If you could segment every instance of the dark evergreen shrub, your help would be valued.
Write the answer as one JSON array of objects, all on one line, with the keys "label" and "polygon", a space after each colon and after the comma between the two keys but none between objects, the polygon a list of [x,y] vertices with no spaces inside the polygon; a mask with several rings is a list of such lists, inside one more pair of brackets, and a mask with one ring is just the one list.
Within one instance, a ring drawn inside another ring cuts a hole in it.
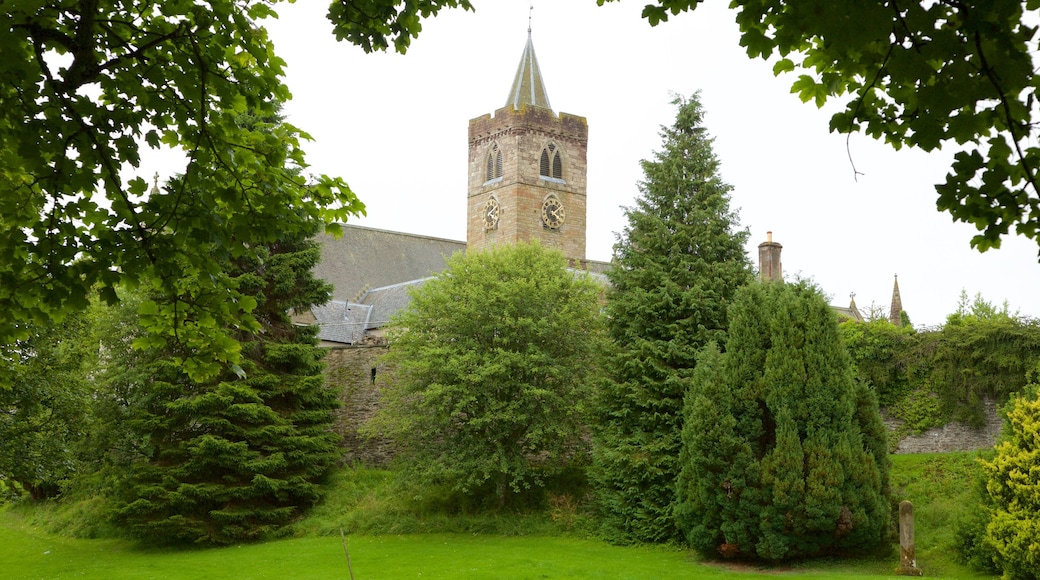
[{"label": "dark evergreen shrub", "polygon": [[849,358],[840,340],[835,315],[817,289],[807,284],[764,283],[749,286],[739,291],[730,310],[730,327],[725,354],[712,345],[701,353],[686,399],[677,512],[678,522],[690,544],[706,554],[777,561],[877,546],[886,535],[889,515],[887,446],[876,400],[870,391],[853,380]]}]

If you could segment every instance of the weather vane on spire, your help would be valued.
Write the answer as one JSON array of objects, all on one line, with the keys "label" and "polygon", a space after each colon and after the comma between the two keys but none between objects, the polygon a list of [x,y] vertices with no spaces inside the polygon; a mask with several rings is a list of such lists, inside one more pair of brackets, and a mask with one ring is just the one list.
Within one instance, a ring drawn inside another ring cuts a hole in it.
[{"label": "weather vane on spire", "polygon": [[531,32],[531,27],[533,12],[533,2],[531,2],[529,8],[529,24],[528,29],[529,35]]}]

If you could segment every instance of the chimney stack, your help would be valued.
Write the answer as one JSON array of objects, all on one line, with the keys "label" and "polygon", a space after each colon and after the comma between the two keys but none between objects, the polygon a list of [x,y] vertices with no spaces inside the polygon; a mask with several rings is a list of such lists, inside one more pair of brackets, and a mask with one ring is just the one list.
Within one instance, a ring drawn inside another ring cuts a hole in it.
[{"label": "chimney stack", "polygon": [[772,241],[772,231],[767,231],[767,241],[759,244],[759,265],[760,279],[763,281],[782,281],[782,274],[781,255],[782,245]]}]

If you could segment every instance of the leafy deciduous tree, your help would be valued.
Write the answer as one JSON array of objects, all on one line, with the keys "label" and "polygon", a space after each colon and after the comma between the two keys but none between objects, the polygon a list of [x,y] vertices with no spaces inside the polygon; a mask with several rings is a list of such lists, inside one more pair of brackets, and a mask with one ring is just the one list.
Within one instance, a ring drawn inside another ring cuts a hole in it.
[{"label": "leafy deciduous tree", "polygon": [[889,516],[887,440],[874,395],[866,386],[853,380],[849,359],[839,338],[835,316],[818,291],[805,283],[791,284],[771,283],[749,285],[739,292],[730,311],[730,328],[725,354],[711,344],[702,353],[686,398],[677,518],[690,544],[705,553],[776,561],[877,545],[885,536]]},{"label": "leafy deciduous tree", "polygon": [[753,279],[744,246],[748,233],[737,230],[737,214],[729,208],[729,187],[718,176],[719,163],[712,150],[697,95],[689,98],[676,97],[677,115],[672,127],[662,127],[663,149],[642,164],[645,176],[636,205],[625,212],[629,221],[615,246],[614,267],[607,273],[612,285],[607,295],[608,327],[613,344],[606,363],[607,378],[597,405],[593,478],[610,537],[618,541],[663,541],[679,538],[672,514],[682,423],[682,401],[698,350],[710,341],[724,342],[727,323],[726,310],[737,288]]},{"label": "leafy deciduous tree", "polygon": [[458,7],[468,10],[474,9],[468,0],[410,0],[405,2],[382,0],[333,0],[330,6],[328,15],[334,26],[334,31],[338,39],[345,39],[361,47],[367,52],[388,49],[391,41],[398,52],[405,53],[410,44],[411,39],[417,37],[422,28],[420,20],[436,15],[442,8],[454,8]]},{"label": "leafy deciduous tree", "polygon": [[380,411],[367,430],[389,436],[399,443],[404,477],[429,484],[443,484],[465,493],[495,497],[501,507],[516,492],[542,482],[542,478],[585,459],[584,411],[595,366],[594,351],[600,334],[598,298],[602,288],[588,276],[568,271],[562,254],[535,244],[503,246],[450,258],[446,270],[413,292],[411,305],[394,319],[387,363],[395,370],[384,386]]},{"label": "leafy deciduous tree", "polygon": [[[242,118],[271,118],[290,93],[282,82],[283,66],[259,21],[273,15],[273,1],[211,0],[201,3],[188,0],[87,0],[80,2],[4,2],[0,16],[0,162],[0,344],[28,337],[24,321],[46,322],[84,309],[95,291],[111,303],[120,284],[149,284],[156,295],[178,298],[152,307],[143,322],[153,336],[176,344],[192,377],[203,380],[238,358],[238,346],[226,330],[231,327],[256,328],[251,301],[219,274],[221,262],[245,257],[283,233],[292,236],[309,230],[311,220],[340,221],[364,209],[342,180],[323,176],[308,184],[299,171],[306,166],[300,144],[308,136],[289,124],[242,122]],[[181,177],[150,193],[143,178],[123,179],[123,170],[139,167],[143,149],[179,150],[186,158]]]},{"label": "leafy deciduous tree", "polygon": [[90,354],[83,339],[88,330],[83,319],[79,317],[53,324],[26,324],[28,338],[0,348],[0,359],[6,367],[9,388],[0,391],[0,477],[19,483],[35,500],[58,494],[61,482],[76,472],[78,444],[87,429],[89,402],[90,398],[86,370]]},{"label": "leafy deciduous tree", "polygon": [[[828,99],[850,95],[845,109],[832,116],[830,130],[847,133],[861,130],[898,148],[907,145],[930,151],[948,143],[961,146],[945,183],[937,186],[939,208],[957,220],[973,224],[981,231],[970,243],[981,251],[1000,246],[1001,237],[1011,231],[1035,239],[1040,235],[1040,148],[1035,147],[1040,103],[1036,98],[1040,80],[1033,49],[1038,3],[1013,0],[938,2],[923,1],[737,0],[731,3],[742,33],[740,42],[750,57],[775,58],[774,73],[799,71],[791,91],[821,107]],[[652,0],[642,12],[652,26],[684,11],[694,10],[702,0]]]},{"label": "leafy deciduous tree", "polygon": [[893,405],[914,387],[910,375],[924,376],[927,365],[918,362],[921,357],[914,357],[918,341],[912,327],[892,325],[886,317],[861,323],[849,321],[839,324],[840,333],[852,360],[857,376],[875,389],[881,406]]}]

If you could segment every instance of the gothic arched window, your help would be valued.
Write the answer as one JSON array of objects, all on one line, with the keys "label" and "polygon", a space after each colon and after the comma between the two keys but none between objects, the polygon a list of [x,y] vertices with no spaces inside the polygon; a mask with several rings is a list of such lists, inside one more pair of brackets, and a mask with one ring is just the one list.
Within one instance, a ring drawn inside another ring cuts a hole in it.
[{"label": "gothic arched window", "polygon": [[489,151],[486,161],[486,181],[488,181],[502,177],[502,170],[503,162],[502,153],[496,142]]},{"label": "gothic arched window", "polygon": [[542,151],[540,161],[540,176],[545,178],[562,179],[562,161],[560,152],[554,143],[549,143]]}]

